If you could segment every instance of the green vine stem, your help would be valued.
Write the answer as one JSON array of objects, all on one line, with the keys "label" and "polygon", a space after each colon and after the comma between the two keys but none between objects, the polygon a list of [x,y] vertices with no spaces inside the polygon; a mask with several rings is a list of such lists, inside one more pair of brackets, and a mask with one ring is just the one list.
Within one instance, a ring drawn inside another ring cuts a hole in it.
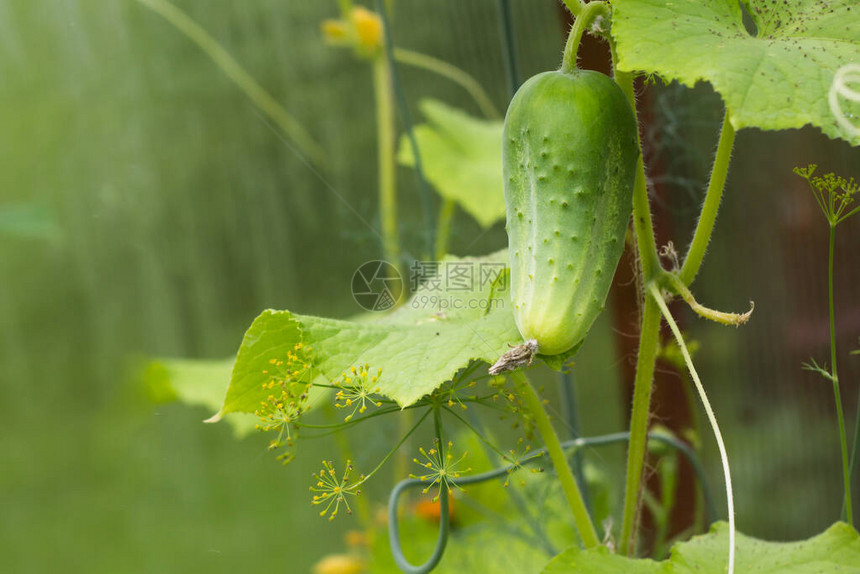
[{"label": "green vine stem", "polygon": [[848,207],[854,203],[853,196],[860,192],[860,188],[853,178],[846,180],[831,173],[821,177],[812,177],[817,166],[813,164],[803,169],[795,167],[794,172],[808,181],[815,200],[829,224],[828,267],[828,301],[831,365],[828,371],[826,364],[821,368],[814,360],[809,364],[805,364],[804,368],[817,372],[832,382],[837,411],[843,469],[844,495],[842,518],[853,525],[853,516],[851,492],[851,482],[860,434],[860,417],[855,432],[855,441],[850,464],[848,457],[847,441],[837,368],[837,356],[835,330],[834,269],[835,234],[837,225],[860,211],[860,206],[852,210]]},{"label": "green vine stem", "polygon": [[[619,550],[622,555],[630,555],[635,546],[633,540],[646,447],[653,377],[659,343],[660,314],[655,302],[646,297],[644,301],[632,405],[624,500]],[[637,129],[637,137],[640,149],[633,194],[633,228],[635,233],[639,265],[641,270],[640,285],[649,282],[661,269],[654,234],[641,148],[641,137]],[[615,80],[627,97],[636,118],[637,116],[632,73],[618,71],[615,45],[610,37],[610,48]]]},{"label": "green vine stem", "polygon": [[442,202],[437,221],[437,227],[435,245],[435,257],[437,261],[441,261],[447,253],[452,221],[456,208],[456,204],[452,199],[445,198]]},{"label": "green vine stem", "polygon": [[[653,229],[643,158],[641,151],[641,136],[637,130],[637,139],[640,149],[640,156],[637,162],[636,175],[633,193],[633,226],[635,234],[640,267],[643,275],[642,282],[648,282],[661,269]],[[617,71],[614,43],[610,43],[612,54],[614,76],[615,80],[627,97],[638,123],[632,73]]]},{"label": "green vine stem", "polygon": [[[582,6],[578,14],[574,14],[576,18],[572,28],[568,36],[563,55],[561,70],[567,73],[571,72],[577,69],[577,55],[579,46],[582,36],[585,31],[592,23],[596,16],[601,15],[605,15],[609,12],[605,3],[600,1],[594,1]],[[570,3],[566,3],[570,10]]]},{"label": "green vine stem", "polygon": [[[857,469],[857,465],[858,451],[860,451],[860,397],[858,397],[858,401],[857,416],[855,426],[854,440],[853,443],[849,466],[849,472],[848,485],[850,486],[853,482],[855,478]],[[856,528],[853,522],[849,523]],[[854,351],[855,355],[858,351]]]},{"label": "green vine stem", "polygon": [[470,95],[487,118],[496,119],[502,117],[489,96],[476,79],[461,69],[445,61],[424,54],[401,48],[394,47],[394,57],[400,63],[422,69],[439,75],[448,79],[462,87]]},{"label": "green vine stem", "polygon": [[[626,486],[619,549],[622,554],[631,554],[634,547],[634,528],[637,514],[644,461],[652,385],[659,339],[660,315],[656,300],[646,296],[643,311],[636,371],[630,429],[631,436],[628,451]],[[705,203],[690,252],[694,257],[684,264],[691,281],[698,270],[711,236],[724,185],[734,138],[734,131],[729,121],[727,112]],[[664,272],[660,264],[653,227],[645,175],[643,156],[640,151],[633,195],[633,227],[635,232],[639,262],[642,275],[641,282],[647,284]],[[637,115],[632,73],[619,71],[617,67],[618,58],[614,41],[609,36],[609,42],[615,80],[627,97],[635,116]],[[638,142],[641,150],[641,135]]]},{"label": "green vine stem", "polygon": [[731,124],[729,110],[726,109],[721,130],[719,141],[709,183],[704,202],[693,239],[679,274],[681,281],[686,285],[690,285],[694,279],[702,263],[713,231],[726,181],[735,135],[735,130]]},{"label": "green vine stem", "polygon": [[619,552],[623,555],[630,555],[635,547],[633,543],[634,529],[639,502],[639,494],[647,445],[647,436],[652,388],[652,383],[659,341],[660,313],[655,301],[649,297],[645,297],[640,334],[640,339],[634,383],[634,391],[630,424],[630,440],[628,449],[627,468],[621,532],[619,543]]},{"label": "green vine stem", "polygon": [[580,536],[586,549],[598,546],[600,542],[577,483],[568,464],[565,454],[557,434],[543,405],[541,398],[525,374],[520,371],[514,371],[511,376],[526,407],[533,417],[538,430],[544,442],[560,481]]},{"label": "green vine stem", "polygon": [[400,440],[396,444],[377,465],[374,469],[365,475],[355,486],[357,486],[366,482],[381,469],[394,454],[400,451],[401,448],[413,433],[418,429],[429,414],[434,411],[428,408],[414,424],[410,424],[407,431],[402,436]]},{"label": "green vine stem", "polygon": [[845,424],[842,404],[837,371],[836,341],[835,336],[834,291],[834,256],[836,223],[831,222],[830,227],[828,257],[828,287],[829,309],[829,321],[831,356],[831,377],[836,405],[839,429],[840,433],[844,488],[843,517],[847,523],[853,525],[853,518],[849,460]]},{"label": "green vine stem", "polygon": [[397,221],[397,208],[395,158],[395,150],[396,136],[394,99],[391,72],[388,61],[383,56],[377,56],[373,62],[374,90],[377,120],[378,157],[379,196],[383,243],[383,252],[385,260],[400,268],[400,256],[399,235]]},{"label": "green vine stem", "polygon": [[316,166],[321,166],[325,159],[325,152],[303,127],[233,58],[221,45],[196,22],[181,10],[166,0],[136,0],[141,4],[158,14],[199,47],[222,71],[231,81],[251,99],[255,106],[259,109],[281,129]]},{"label": "green vine stem", "polygon": [[[855,425],[855,429],[851,456],[849,466],[849,485],[854,483],[855,477],[856,477],[858,452],[860,452],[860,395],[858,399],[857,413]],[[860,354],[858,351],[854,351],[853,354]],[[852,522],[852,526],[856,527]]]},{"label": "green vine stem", "polygon": [[568,9],[574,17],[578,17],[580,14],[584,6],[583,0],[562,0],[563,3]]},{"label": "green vine stem", "polygon": [[734,570],[735,548],[735,524],[733,492],[729,464],[723,439],[715,416],[705,391],[691,358],[680,330],[673,318],[663,298],[659,287],[652,281],[647,287],[649,299],[654,301],[659,308],[675,337],[691,375],[716,438],[723,468],[726,487],[729,529],[729,546],[728,573],[733,574]]}]

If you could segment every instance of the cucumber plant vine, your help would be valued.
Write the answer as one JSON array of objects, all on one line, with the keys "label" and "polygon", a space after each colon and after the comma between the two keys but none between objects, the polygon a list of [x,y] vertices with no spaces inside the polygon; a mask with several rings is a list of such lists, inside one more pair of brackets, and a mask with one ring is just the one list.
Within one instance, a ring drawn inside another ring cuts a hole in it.
[{"label": "cucumber plant vine", "polygon": [[[328,43],[350,47],[373,66],[379,142],[379,198],[384,257],[401,266],[395,171],[396,107],[399,112],[421,190],[426,189],[421,150],[396,73],[396,62],[418,67],[457,83],[472,96],[488,122],[482,137],[498,132],[509,242],[508,267],[482,286],[476,296],[488,300],[504,295],[510,281],[512,309],[471,309],[467,306],[429,313],[420,306],[403,305],[381,319],[344,321],[266,310],[249,328],[233,366],[231,381],[214,421],[236,412],[256,412],[262,429],[279,433],[271,447],[288,449],[299,433],[340,433],[381,415],[401,415],[398,442],[372,471],[356,476],[348,438],[344,438],[345,466],[326,461],[314,478],[312,501],[328,519],[350,509],[361,488],[432,415],[435,438],[432,447],[420,449],[419,473],[398,483],[388,498],[388,535],[394,562],[404,572],[426,574],[443,558],[450,531],[450,491],[509,475],[549,455],[581,543],[553,559],[544,571],[553,574],[599,571],[610,563],[624,571],[637,551],[637,516],[641,505],[643,469],[650,439],[668,444],[689,458],[704,487],[709,520],[716,518],[712,497],[695,453],[684,442],[649,430],[652,385],[663,319],[669,325],[716,436],[726,482],[728,526],[689,546],[717,543],[725,562],[701,559],[690,566],[707,572],[734,571],[736,552],[739,563],[769,566],[780,554],[744,555],[751,540],[735,533],[729,457],[685,340],[666,303],[677,296],[699,316],[726,325],[742,325],[752,314],[716,311],[697,302],[690,288],[703,263],[725,189],[736,130],[751,126],[778,131],[811,123],[829,135],[859,145],[860,135],[850,121],[856,94],[848,89],[858,76],[845,66],[860,48],[860,11],[836,0],[812,6],[799,0],[777,4],[757,0],[597,1],[562,0],[575,19],[564,47],[560,70],[541,73],[519,87],[501,126],[492,100],[472,77],[446,62],[394,46],[388,2],[377,1],[377,12],[340,0],[341,18],[323,24]],[[652,220],[633,80],[644,73],[691,85],[707,79],[727,104],[705,197],[687,253],[671,270],[663,267]],[[560,371],[578,349],[604,304],[630,225],[634,233],[640,285],[641,324],[629,432],[561,442],[542,397],[525,373],[536,360]],[[628,443],[625,488],[615,556],[604,551],[594,520],[568,462],[567,450],[617,442]],[[849,206],[858,187],[852,180],[813,177],[814,166],[796,172],[809,182],[830,225],[830,293],[831,366],[809,365],[833,382],[841,435],[845,521],[852,522],[849,451],[837,377],[833,303],[833,245],[836,225],[860,209]],[[399,498],[407,489],[419,487],[435,491],[440,513],[438,536],[428,561],[416,567],[405,558],[400,538]],[[315,148],[306,132],[272,106],[264,92],[191,21],[163,0],[137,0],[155,10],[199,44],[261,108],[306,149]],[[462,413],[473,405],[513,418],[528,439],[536,432],[544,445],[522,458],[507,454]],[[453,433],[446,437],[445,419],[459,423],[504,463],[497,469],[468,475]],[[444,196],[434,230],[431,224],[429,194],[421,193],[427,223],[425,253],[444,259],[455,206],[470,207],[456,194]],[[578,45],[586,32],[608,42],[613,77],[577,69]],[[821,536],[824,544],[840,536],[852,550],[845,556],[815,559],[850,562],[860,556],[860,540],[850,526],[836,525]],[[770,87],[789,66],[829,70],[820,81]],[[305,414],[320,403],[339,408],[344,420],[322,425],[307,422]],[[499,3],[508,50],[513,51],[510,5]],[[760,69],[748,70],[739,54],[759,53]],[[509,85],[517,86],[515,57],[508,57]],[[714,53],[717,62],[704,70],[698,58]],[[485,264],[493,257],[452,259]],[[756,33],[746,31],[744,16],[756,23]],[[857,457],[859,421],[851,461]]]}]

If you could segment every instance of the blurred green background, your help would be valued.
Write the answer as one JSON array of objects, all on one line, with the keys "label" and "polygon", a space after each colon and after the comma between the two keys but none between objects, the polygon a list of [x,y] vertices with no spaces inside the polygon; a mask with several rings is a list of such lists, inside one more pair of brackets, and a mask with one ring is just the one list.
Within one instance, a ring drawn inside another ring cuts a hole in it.
[{"label": "blurred green background", "polygon": [[[352,211],[378,228],[375,119],[370,69],[347,51],[324,46],[319,25],[338,14],[335,0],[179,0],[175,2],[221,43],[320,143],[329,157],[323,170],[315,173],[199,48],[136,0],[0,0],[0,570],[7,572],[234,572],[255,569],[305,573],[320,557],[341,547],[339,537],[351,523],[322,521],[309,503],[310,473],[338,451],[327,440],[300,447],[298,460],[285,469],[266,450],[266,436],[235,440],[226,424],[202,425],[211,412],[176,404],[155,405],[135,374],[146,356],[221,358],[234,354],[246,326],[265,307],[346,318],[358,311],[348,289],[356,266],[381,254],[377,237]],[[809,356],[826,357],[826,229],[810,195],[790,167],[814,162],[845,175],[860,175],[859,151],[806,129],[783,133],[739,132],[721,219],[696,289],[700,302],[723,309],[741,310],[753,299],[757,309],[750,325],[737,330],[686,319],[691,335],[703,344],[697,360],[721,421],[733,467],[739,528],[752,535],[780,539],[810,536],[838,518],[840,497],[838,445],[830,386],[799,367]],[[692,91],[672,85],[648,87],[651,122],[645,132],[658,193],[653,206],[678,245],[685,244],[701,201],[721,115],[719,99],[704,85]],[[395,43],[454,63],[475,76],[502,110],[508,98],[496,0],[402,1],[395,6]],[[617,368],[622,361],[607,313],[595,328],[575,367],[584,435],[622,430],[625,425]],[[860,358],[847,356],[860,334],[860,217],[840,229],[837,257],[837,306],[845,405],[853,430]],[[513,4],[522,77],[558,66],[565,28],[557,2],[516,0]],[[415,119],[418,99],[431,96],[478,115],[477,106],[455,85],[425,72],[400,68]],[[420,257],[422,220],[413,171],[399,167],[400,227],[406,257]],[[486,232],[460,211],[455,219],[451,250],[458,255],[490,253],[507,243],[501,223]],[[615,447],[589,456],[621,490],[623,449]],[[371,460],[384,451],[385,437],[376,427],[361,435],[361,456]],[[703,429],[703,454],[718,492],[722,481],[712,437]],[[555,392],[555,378],[545,376],[548,392]],[[369,495],[381,502],[385,484]]]}]

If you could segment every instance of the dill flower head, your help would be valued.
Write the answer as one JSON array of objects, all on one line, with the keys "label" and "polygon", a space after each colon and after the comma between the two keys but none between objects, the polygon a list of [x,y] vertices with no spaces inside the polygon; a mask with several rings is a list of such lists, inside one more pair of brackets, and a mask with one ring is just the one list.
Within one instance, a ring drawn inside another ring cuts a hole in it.
[{"label": "dill flower head", "polygon": [[456,461],[453,452],[453,445],[451,441],[448,442],[446,452],[442,453],[438,439],[434,439],[434,447],[426,451],[423,447],[418,450],[424,458],[424,462],[416,458],[412,460],[427,471],[420,475],[409,474],[411,477],[428,483],[422,492],[425,494],[438,485],[438,490],[432,501],[437,502],[444,487],[448,492],[454,487],[460,488],[455,481],[460,478],[462,473],[470,472],[472,468],[460,469],[459,467],[468,454],[466,450]]},{"label": "dill flower head", "polygon": [[334,381],[334,385],[339,389],[335,395],[335,407],[340,408],[352,409],[344,419],[347,423],[357,414],[362,414],[367,411],[368,405],[381,407],[383,403],[378,396],[374,397],[379,391],[378,382],[382,374],[381,367],[372,373],[369,364],[365,364],[359,367],[351,366],[348,372],[343,373],[340,379]]},{"label": "dill flower head", "polygon": [[285,445],[292,446],[291,428],[308,408],[307,402],[312,362],[309,356],[311,349],[298,342],[284,359],[269,359],[269,367],[262,373],[268,378],[262,385],[262,389],[267,393],[254,414],[259,418],[258,429],[264,431],[274,431],[278,433],[277,437],[270,442],[269,449],[275,449]]},{"label": "dill flower head", "polygon": [[350,474],[353,469],[351,461],[347,461],[346,469],[339,480],[332,462],[322,461],[323,468],[319,472],[314,474],[315,484],[310,487],[311,492],[317,493],[312,496],[312,505],[325,505],[319,516],[329,516],[329,520],[333,520],[338,513],[342,504],[345,508],[348,515],[352,513],[346,496],[357,496],[361,494],[358,488],[365,479],[362,475],[356,483],[350,483]]},{"label": "dill flower head", "polygon": [[[514,472],[524,469],[524,464],[537,458],[532,452],[531,445],[527,443],[523,438],[519,438],[515,449],[510,449],[503,460],[509,464],[506,479],[504,483],[504,487],[509,487],[511,476]],[[538,467],[530,469],[533,474],[543,472],[543,468]],[[525,487],[525,480],[520,479],[520,485]]]},{"label": "dill flower head", "polygon": [[443,400],[446,405],[450,408],[457,406],[462,410],[467,410],[467,404],[463,401],[477,400],[477,396],[473,392],[466,395],[466,391],[475,387],[477,383],[475,380],[471,380],[455,379],[436,390],[433,394]]},{"label": "dill flower head", "polygon": [[811,164],[805,168],[794,168],[794,173],[806,180],[820,209],[832,227],[845,220],[859,211],[860,207],[851,207],[855,200],[854,196],[860,192],[860,184],[852,177],[848,179],[831,173],[820,176],[813,175],[817,168],[817,164]]}]

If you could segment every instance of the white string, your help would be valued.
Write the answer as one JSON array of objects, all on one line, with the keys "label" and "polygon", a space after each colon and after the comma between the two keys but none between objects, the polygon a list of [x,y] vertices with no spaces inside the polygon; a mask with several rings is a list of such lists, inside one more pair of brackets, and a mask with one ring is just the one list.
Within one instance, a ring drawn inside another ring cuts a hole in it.
[{"label": "white string", "polygon": [[680,331],[671,314],[659,290],[655,284],[651,283],[647,287],[654,298],[676,339],[704,407],[717,441],[725,478],[728,511],[729,531],[729,547],[728,574],[734,574],[735,550],[735,527],[734,506],[732,486],[729,464],[724,443],[716,418],[706,395],[704,388],[694,366]]}]

